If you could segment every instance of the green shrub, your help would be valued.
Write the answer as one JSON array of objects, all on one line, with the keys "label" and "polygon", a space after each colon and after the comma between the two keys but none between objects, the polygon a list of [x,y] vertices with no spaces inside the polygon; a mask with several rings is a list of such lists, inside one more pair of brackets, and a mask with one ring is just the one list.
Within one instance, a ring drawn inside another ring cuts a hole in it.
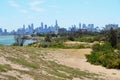
[{"label": "green shrub", "polygon": [[16,43],[10,44],[13,46],[19,46],[19,44],[15,42]]},{"label": "green shrub", "polygon": [[109,68],[114,68],[114,65],[111,64],[118,58],[116,53],[114,52],[109,51],[105,51],[99,56],[100,64],[102,64],[102,66]]},{"label": "green shrub", "polygon": [[90,42],[99,41],[100,39],[100,37],[98,36],[83,36],[81,37],[75,38],[76,41],[86,42]]},{"label": "green shrub", "polygon": [[34,42],[27,45],[29,47],[40,47],[42,45],[38,42]]},{"label": "green shrub", "polygon": [[50,47],[55,48],[64,48],[65,47],[63,42],[51,42]]},{"label": "green shrub", "polygon": [[103,51],[101,52],[93,52],[89,55],[86,55],[87,61],[91,63],[91,64],[100,65],[101,65],[108,68],[115,68],[120,69],[120,59],[119,59],[117,54],[115,52],[109,51]]},{"label": "green shrub", "polygon": [[99,44],[95,44],[92,48],[93,50],[91,54],[86,55],[87,61],[91,63],[91,64],[100,65],[101,65],[108,68],[113,68],[120,69],[120,58],[118,53],[114,52],[114,47],[113,49],[109,43],[106,43],[101,45]]},{"label": "green shrub", "polygon": [[120,69],[120,58],[116,59],[115,60],[112,64],[112,67],[118,69]]},{"label": "green shrub", "polygon": [[92,46],[93,51],[106,51],[107,50],[114,51],[114,47],[113,49],[111,45],[110,44],[110,43],[107,42],[103,44],[96,44]]},{"label": "green shrub", "polygon": [[117,44],[117,49],[120,50],[120,43]]},{"label": "green shrub", "polygon": [[96,44],[92,46],[93,51],[100,51],[101,49],[101,48],[100,44]]},{"label": "green shrub", "polygon": [[69,35],[68,40],[73,41],[76,39],[72,36],[70,36]]},{"label": "green shrub", "polygon": [[92,64],[100,65],[98,64],[100,64],[99,57],[101,52],[93,52],[90,54],[86,55],[87,61],[91,63]]}]

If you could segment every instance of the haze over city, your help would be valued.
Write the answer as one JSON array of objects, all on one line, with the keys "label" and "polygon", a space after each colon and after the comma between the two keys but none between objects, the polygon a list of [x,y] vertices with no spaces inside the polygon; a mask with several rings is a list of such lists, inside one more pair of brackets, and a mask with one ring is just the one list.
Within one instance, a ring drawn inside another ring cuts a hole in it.
[{"label": "haze over city", "polygon": [[0,5],[0,11],[1,9],[0,16],[0,28],[8,29],[8,31],[10,31],[14,29],[16,29],[23,26],[23,24],[27,25],[33,23],[34,23],[35,27],[37,27],[39,26],[41,22],[43,22],[48,25],[54,25],[55,20],[58,20],[59,26],[62,27],[71,27],[69,26],[76,24],[76,25],[80,24],[78,23],[95,24],[96,26],[103,27],[107,24],[111,23],[112,24],[119,24],[120,20],[120,15],[119,17],[120,11],[120,0],[1,0]]}]

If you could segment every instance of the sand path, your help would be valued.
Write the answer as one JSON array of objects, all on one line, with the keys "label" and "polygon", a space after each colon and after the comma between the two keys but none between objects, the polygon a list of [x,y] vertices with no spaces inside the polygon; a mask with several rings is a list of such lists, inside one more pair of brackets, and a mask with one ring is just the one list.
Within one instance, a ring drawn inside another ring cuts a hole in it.
[{"label": "sand path", "polygon": [[[50,53],[49,57],[50,59],[55,60],[60,63],[64,65],[65,65],[75,68],[79,68],[80,70],[87,71],[91,72],[96,73],[102,76],[107,80],[120,80],[120,70],[111,69],[107,69],[101,66],[91,65],[90,63],[86,62],[85,54],[91,54],[89,53],[93,50],[89,49],[61,49],[56,52],[58,53],[54,52],[50,52],[49,55]],[[51,54],[51,58],[50,56]]]}]

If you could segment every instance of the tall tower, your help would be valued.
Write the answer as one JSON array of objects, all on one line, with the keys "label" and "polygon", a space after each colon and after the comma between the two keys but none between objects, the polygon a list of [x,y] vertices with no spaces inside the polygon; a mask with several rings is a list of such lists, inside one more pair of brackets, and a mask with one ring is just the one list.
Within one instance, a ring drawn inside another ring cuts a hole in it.
[{"label": "tall tower", "polygon": [[43,22],[41,22],[41,26],[43,29]]},{"label": "tall tower", "polygon": [[55,24],[56,31],[55,29],[55,34],[58,34],[58,31],[59,27],[56,19]]},{"label": "tall tower", "polygon": [[82,27],[83,29],[87,29],[87,28],[86,24],[83,24]]},{"label": "tall tower", "polygon": [[57,27],[58,26],[57,19],[55,22],[55,27]]},{"label": "tall tower", "polygon": [[81,23],[79,23],[79,29],[81,29]]}]

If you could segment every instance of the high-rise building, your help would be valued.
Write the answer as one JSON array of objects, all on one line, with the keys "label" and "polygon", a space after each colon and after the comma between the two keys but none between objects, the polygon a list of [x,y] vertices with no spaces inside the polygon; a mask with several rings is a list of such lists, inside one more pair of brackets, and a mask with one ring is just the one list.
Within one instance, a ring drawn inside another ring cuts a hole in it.
[{"label": "high-rise building", "polygon": [[7,34],[7,29],[4,29],[4,33]]},{"label": "high-rise building", "polygon": [[41,26],[43,29],[43,22],[41,22]]},{"label": "high-rise building", "polygon": [[58,27],[58,24],[56,19],[55,23],[55,27]]},{"label": "high-rise building", "polygon": [[79,29],[81,29],[81,23],[79,23]]},{"label": "high-rise building", "polygon": [[87,28],[86,24],[83,24],[82,27],[83,29],[87,29]]},{"label": "high-rise building", "polygon": [[58,30],[59,28],[57,20],[55,22],[55,26],[56,30],[55,28],[55,34],[58,34]]},{"label": "high-rise building", "polygon": [[30,27],[31,30],[35,29],[34,28],[34,24],[32,23]]},{"label": "high-rise building", "polygon": [[2,28],[0,28],[0,34],[3,33]]},{"label": "high-rise building", "polygon": [[117,29],[118,28],[118,24],[107,24],[106,26],[105,24],[105,29],[108,30],[112,29],[110,28]]},{"label": "high-rise building", "polygon": [[94,31],[94,24],[88,24],[87,30],[90,31]]}]

